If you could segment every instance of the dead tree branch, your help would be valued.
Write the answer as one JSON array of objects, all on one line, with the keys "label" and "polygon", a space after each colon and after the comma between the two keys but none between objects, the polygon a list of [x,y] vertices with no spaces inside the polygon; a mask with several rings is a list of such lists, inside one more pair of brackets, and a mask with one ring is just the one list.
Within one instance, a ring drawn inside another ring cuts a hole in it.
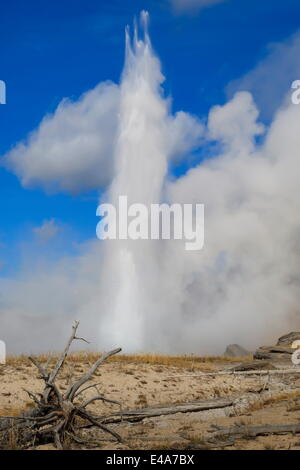
[{"label": "dead tree branch", "polygon": [[[62,393],[56,383],[56,380],[62,368],[69,353],[70,348],[74,340],[86,340],[76,336],[79,323],[76,321],[72,328],[72,333],[63,352],[58,359],[52,371],[48,372],[48,362],[45,368],[33,357],[29,358],[38,370],[40,374],[40,378],[45,382],[45,387],[42,394],[36,394],[26,390],[26,392],[36,405],[33,409],[28,412],[16,417],[4,418],[0,418],[0,448],[7,440],[8,435],[12,428],[16,431],[18,445],[23,448],[29,447],[34,444],[46,443],[53,442],[58,449],[62,449],[67,436],[71,437],[76,443],[78,439],[75,434],[76,424],[77,420],[85,422],[90,426],[94,426],[111,435],[120,442],[122,437],[102,423],[105,418],[92,415],[86,410],[87,406],[99,400],[120,406],[122,405],[118,402],[110,399],[99,394],[83,401],[79,404],[75,403],[75,399],[86,390],[97,386],[97,384],[90,385],[82,388],[91,378],[103,362],[110,357],[120,352],[120,348],[104,353],[93,365],[86,374],[74,383],[70,385],[66,393]],[[77,425],[77,429],[81,428]]]},{"label": "dead tree branch", "polygon": [[218,446],[217,442],[226,439],[234,440],[240,438],[255,438],[258,436],[277,435],[281,435],[289,433],[295,434],[300,433],[300,424],[291,424],[287,425],[272,425],[250,426],[239,426],[228,428],[218,426],[218,430],[213,432],[205,437],[206,442],[213,442]]}]

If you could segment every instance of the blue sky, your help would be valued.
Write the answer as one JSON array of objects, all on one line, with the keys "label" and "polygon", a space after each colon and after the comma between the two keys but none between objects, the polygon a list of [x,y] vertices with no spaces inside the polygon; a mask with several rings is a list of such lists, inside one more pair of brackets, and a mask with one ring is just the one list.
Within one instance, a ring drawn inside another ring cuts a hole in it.
[{"label": "blue sky", "polygon": [[[151,17],[150,32],[154,48],[161,60],[163,72],[166,78],[165,89],[167,94],[172,96],[174,112],[181,109],[203,118],[214,104],[223,104],[244,77],[255,97],[260,101],[266,83],[257,83],[249,71],[253,70],[272,53],[272,43],[283,44],[298,31],[299,23],[300,3],[296,0],[231,0],[197,11],[175,11],[169,0],[125,2],[121,0],[97,1],[62,0],[49,2],[12,0],[1,5],[0,24],[0,79],[7,83],[7,105],[0,105],[0,154],[4,155],[38,126],[45,115],[54,112],[61,100],[66,97],[76,100],[80,95],[106,79],[118,83],[123,64],[124,50],[124,28],[142,8],[148,10]],[[24,243],[35,244],[38,253],[40,240],[34,235],[34,228],[42,225],[46,221],[54,219],[64,234],[56,243],[53,249],[53,257],[74,251],[79,242],[95,237],[97,194],[96,190],[74,195],[63,193],[50,194],[40,188],[24,188],[16,175],[0,167],[1,211],[0,244],[1,277],[16,272],[22,262],[22,247]],[[274,93],[279,96],[286,92],[287,83],[283,80],[275,88]],[[267,106],[262,99],[260,105],[264,120],[268,121],[269,114],[263,110]],[[269,75],[267,85],[272,88],[273,77]]]}]

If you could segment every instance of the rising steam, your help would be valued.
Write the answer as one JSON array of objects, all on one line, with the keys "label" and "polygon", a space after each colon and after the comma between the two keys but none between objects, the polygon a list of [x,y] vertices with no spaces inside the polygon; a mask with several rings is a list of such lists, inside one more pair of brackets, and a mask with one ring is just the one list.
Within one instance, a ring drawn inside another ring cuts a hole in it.
[{"label": "rising steam", "polygon": [[[148,13],[142,11],[141,20],[144,35],[143,39],[139,38],[137,25],[135,26],[133,41],[131,41],[129,30],[126,30],[126,53],[125,64],[120,87],[120,106],[118,131],[116,141],[115,168],[115,176],[109,192],[109,199],[116,207],[119,195],[127,195],[128,204],[141,203],[148,206],[152,203],[160,203],[164,181],[166,177],[169,148],[167,138],[168,129],[167,124],[168,108],[160,85],[164,79],[161,73],[160,64],[153,51],[148,33]],[[126,349],[141,350],[147,342],[148,324],[155,317],[155,313],[160,306],[155,304],[155,298],[160,297],[159,271],[159,260],[156,245],[150,241],[137,241],[123,240],[106,243],[103,270],[104,275],[109,281],[105,291],[108,299],[105,310],[107,314],[104,328],[107,329],[110,323],[108,341],[126,345]]]},{"label": "rising steam", "polygon": [[[94,241],[83,247],[81,254],[38,268],[24,269],[15,280],[1,280],[1,336],[12,350],[29,350],[34,342],[37,349],[54,349],[74,318],[81,319],[85,335],[97,341],[99,348],[121,346],[127,351],[157,351],[176,353],[221,354],[228,343],[238,342],[250,349],[268,342],[291,329],[300,329],[300,229],[299,206],[300,171],[300,108],[287,100],[278,111],[269,127],[265,129],[258,121],[259,113],[249,92],[239,92],[225,106],[216,106],[210,111],[205,128],[198,120],[183,112],[172,115],[162,88],[163,79],[159,61],[152,49],[147,28],[148,14],[142,13],[142,39],[136,26],[132,39],[126,31],[126,59],[120,86],[109,84],[101,85],[85,95],[76,103],[61,104],[58,111],[42,123],[26,144],[19,145],[5,157],[7,166],[18,174],[24,185],[34,181],[47,187],[52,184],[73,190],[91,189],[109,179],[110,185],[102,199],[115,203],[119,195],[128,195],[128,202],[153,203],[162,201],[205,204],[205,246],[201,252],[186,252],[182,241]],[[215,153],[177,179],[169,179],[168,162],[180,159],[198,146],[200,138],[208,153],[213,142]],[[88,159],[81,145],[88,141]],[[45,338],[58,338],[56,343],[45,343]]]},{"label": "rising steam", "polygon": [[[263,151],[256,151],[255,137],[265,132],[263,126],[257,123],[258,113],[249,93],[240,93],[223,108],[217,107],[211,111],[208,125],[209,137],[220,141],[224,154],[206,162],[176,181],[167,183],[167,196],[171,202],[205,203],[207,208],[207,229],[205,249],[197,254],[185,253],[180,242],[116,242],[107,250],[104,271],[109,281],[106,291],[110,300],[106,307],[107,315],[100,328],[106,330],[109,341],[122,344],[129,350],[161,350],[169,352],[216,352],[216,342],[224,348],[226,341],[242,342],[250,348],[267,338],[269,331],[280,333],[288,327],[298,309],[298,271],[291,275],[290,264],[285,266],[289,246],[291,258],[300,254],[291,249],[292,238],[297,234],[298,220],[291,217],[290,209],[295,187],[282,187],[280,168],[293,168],[291,154],[285,165],[271,151],[272,131]],[[147,30],[147,14],[142,14],[145,31],[143,40],[139,39],[136,28],[132,47],[128,31],[126,35],[126,62],[121,84],[120,116],[116,155],[116,171],[110,194],[110,200],[116,203],[117,196],[127,194],[130,202],[155,203],[161,201],[169,156],[168,137],[168,108],[161,89],[162,78],[159,62],[153,52]],[[278,198],[280,192],[285,201],[286,208]]]}]

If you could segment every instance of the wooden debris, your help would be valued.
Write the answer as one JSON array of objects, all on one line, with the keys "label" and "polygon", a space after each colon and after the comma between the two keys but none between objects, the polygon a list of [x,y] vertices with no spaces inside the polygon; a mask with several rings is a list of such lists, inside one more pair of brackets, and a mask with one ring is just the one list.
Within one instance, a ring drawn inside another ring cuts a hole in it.
[{"label": "wooden debris", "polygon": [[194,402],[178,403],[167,405],[163,405],[155,407],[144,408],[135,410],[127,410],[110,416],[103,419],[104,424],[116,423],[124,420],[132,422],[140,421],[146,418],[149,418],[180,413],[184,413],[197,412],[215,409],[221,409],[234,405],[234,399],[222,398],[214,398],[212,399],[202,400]]},{"label": "wooden debris", "polygon": [[82,388],[91,378],[103,362],[110,357],[120,352],[120,348],[115,349],[101,356],[84,376],[70,385],[68,389],[64,394],[60,391],[55,382],[69,352],[70,346],[74,340],[85,340],[76,336],[79,321],[74,323],[71,336],[63,352],[56,363],[52,371],[48,371],[48,364],[45,368],[33,357],[29,358],[39,371],[40,377],[45,383],[43,394],[37,394],[27,391],[28,395],[32,399],[36,406],[28,412],[16,417],[0,418],[0,448],[4,447],[12,431],[14,432],[16,443],[21,449],[36,445],[54,442],[57,449],[62,449],[67,436],[77,442],[76,431],[84,426],[78,426],[78,421],[94,426],[113,436],[116,440],[121,441],[120,435],[103,424],[101,417],[93,416],[87,410],[87,406],[98,400],[116,404],[121,407],[120,403],[99,394],[87,400],[78,403],[74,401],[81,393],[89,387]]},{"label": "wooden debris", "polygon": [[240,364],[236,365],[229,369],[230,370],[238,372],[256,370],[275,370],[276,368],[273,364],[268,361],[258,360],[254,360],[252,361],[247,361]]},{"label": "wooden debris", "polygon": [[172,379],[183,378],[208,377],[212,377],[226,375],[266,375],[279,374],[283,375],[300,374],[300,368],[288,368],[286,369],[281,369],[259,370],[254,370],[238,371],[229,369],[224,371],[219,371],[207,373],[195,374],[183,374],[163,376],[166,378],[174,378]]},{"label": "wooden debris", "polygon": [[251,438],[256,438],[257,436],[280,435],[291,433],[293,434],[300,433],[300,424],[290,424],[288,425],[272,425],[250,426],[238,426],[227,428],[219,426],[219,428],[217,431],[213,431],[204,438],[209,442],[214,442],[217,446],[217,442],[226,439],[230,438],[232,440],[244,438],[248,439]]}]

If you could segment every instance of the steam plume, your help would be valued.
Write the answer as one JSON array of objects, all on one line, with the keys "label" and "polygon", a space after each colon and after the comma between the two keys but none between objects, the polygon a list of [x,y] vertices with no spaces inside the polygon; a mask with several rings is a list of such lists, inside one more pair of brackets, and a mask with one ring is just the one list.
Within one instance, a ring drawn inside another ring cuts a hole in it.
[{"label": "steam plume", "polygon": [[[81,156],[84,168],[84,188],[92,188],[103,179],[92,170],[96,158],[94,129],[98,126],[105,153],[99,155],[100,166],[106,167],[106,155],[110,153],[110,170],[106,175],[111,184],[104,198],[112,202],[121,194],[127,194],[129,202],[156,202],[205,203],[206,232],[204,249],[198,253],[185,251],[183,241],[143,242],[92,242],[84,246],[80,254],[51,264],[48,259],[41,267],[23,269],[15,279],[2,279],[0,283],[1,305],[1,338],[7,341],[8,349],[23,352],[29,349],[53,349],[61,343],[45,344],[39,337],[54,338],[66,334],[73,319],[81,319],[85,336],[97,341],[100,349],[117,344],[128,350],[146,350],[176,353],[221,354],[228,343],[240,343],[249,349],[268,342],[291,329],[299,329],[300,281],[300,250],[299,189],[300,185],[299,134],[300,108],[286,99],[267,129],[258,122],[259,112],[249,92],[238,92],[226,105],[213,107],[209,114],[206,129],[198,120],[183,112],[173,116],[168,102],[163,95],[160,64],[152,49],[147,29],[147,15],[143,13],[144,35],[141,39],[136,28],[133,41],[126,32],[126,62],[120,86],[101,87],[81,100],[78,106],[60,107],[59,113],[48,118],[25,144],[14,149],[5,159],[24,182],[36,181],[47,186],[53,181],[63,189],[80,190],[80,156],[76,154],[75,172],[71,165],[72,159],[60,160],[64,149],[58,129],[68,121],[67,149],[74,147],[72,115],[80,124],[83,112],[92,123],[85,137],[93,136],[88,163],[82,150]],[[168,161],[180,158],[198,145],[201,138],[208,151],[211,143],[218,149],[215,156],[206,159],[176,180],[168,178]],[[39,149],[46,149],[50,140],[53,144],[44,162],[38,161]],[[111,112],[105,117],[100,109],[104,101]],[[112,113],[117,126],[106,123]],[[113,96],[112,107],[105,99]],[[102,133],[101,122],[109,132]],[[94,329],[100,322],[100,333]],[[78,177],[69,179],[74,172]]]}]

